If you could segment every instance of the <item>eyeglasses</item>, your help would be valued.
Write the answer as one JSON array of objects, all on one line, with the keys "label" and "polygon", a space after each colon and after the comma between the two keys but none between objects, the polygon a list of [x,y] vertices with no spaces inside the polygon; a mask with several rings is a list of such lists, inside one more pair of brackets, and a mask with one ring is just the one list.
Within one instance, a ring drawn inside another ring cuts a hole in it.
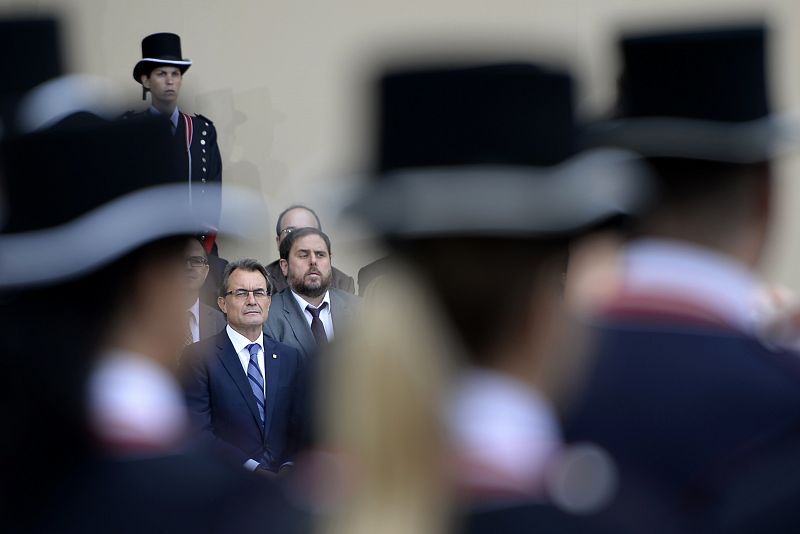
[{"label": "eyeglasses", "polygon": [[225,296],[232,295],[239,300],[245,300],[251,292],[256,299],[261,299],[266,298],[271,296],[271,292],[262,288],[252,290],[240,289],[225,292]]},{"label": "eyeglasses", "polygon": [[198,267],[202,267],[208,265],[208,261],[205,257],[199,256],[190,256],[185,259],[187,266],[194,268]]}]

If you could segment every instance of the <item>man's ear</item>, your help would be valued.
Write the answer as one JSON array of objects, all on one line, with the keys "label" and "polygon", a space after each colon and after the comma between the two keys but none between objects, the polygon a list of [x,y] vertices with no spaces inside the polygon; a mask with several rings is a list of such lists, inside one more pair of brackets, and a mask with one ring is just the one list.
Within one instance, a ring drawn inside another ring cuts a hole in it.
[{"label": "man's ear", "polygon": [[143,86],[144,87],[149,90],[150,86],[149,75],[143,74],[140,77],[141,82]]},{"label": "man's ear", "polygon": [[288,274],[288,264],[287,260],[283,259],[279,259],[279,263],[282,273],[285,278]]},{"label": "man's ear", "polygon": [[218,297],[217,302],[219,308],[222,312],[223,313],[227,315],[225,299],[222,297]]}]

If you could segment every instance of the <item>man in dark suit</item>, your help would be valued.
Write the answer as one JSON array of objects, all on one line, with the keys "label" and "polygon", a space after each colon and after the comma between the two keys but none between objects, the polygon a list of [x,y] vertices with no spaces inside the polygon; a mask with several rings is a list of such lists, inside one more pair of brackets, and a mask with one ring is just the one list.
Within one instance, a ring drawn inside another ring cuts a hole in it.
[{"label": "man in dark suit", "polygon": [[224,455],[252,471],[275,472],[291,465],[303,431],[302,410],[304,380],[302,360],[297,350],[263,335],[263,323],[268,317],[272,287],[264,267],[255,260],[245,259],[230,263],[225,271],[218,304],[227,316],[228,325],[222,332],[187,348],[180,362],[180,375],[184,386],[193,427],[203,439]]},{"label": "man in dark suit", "polygon": [[205,339],[222,331],[227,324],[224,315],[218,310],[200,301],[200,293],[209,274],[209,265],[208,256],[200,239],[193,238],[188,241],[185,259],[186,263],[186,284],[190,306],[188,312],[188,327],[186,333],[186,345]]},{"label": "man in dark suit", "polygon": [[[796,355],[763,344],[757,311],[761,284],[754,270],[765,243],[771,212],[770,194],[774,185],[769,164],[778,134],[770,120],[765,77],[765,30],[759,26],[628,37],[621,42],[624,62],[618,118],[596,129],[596,142],[636,150],[648,157],[658,180],[660,199],[636,228],[637,237],[622,250],[620,293],[599,316],[593,369],[584,392],[567,419],[566,436],[571,440],[596,442],[609,451],[620,471],[620,491],[614,509],[633,522],[649,506],[642,494],[658,495],[657,503],[677,531],[731,528],[739,519],[756,517],[770,506],[762,502],[732,507],[718,516],[713,508],[737,482],[745,464],[768,460],[768,450],[800,429],[800,380]],[[762,490],[752,486],[751,497]]]},{"label": "man in dark suit", "polygon": [[359,298],[347,292],[332,287],[331,247],[328,236],[316,228],[307,227],[292,231],[282,242],[280,248],[280,267],[290,286],[274,296],[265,329],[269,336],[298,349],[304,358],[308,358],[333,339],[335,334],[349,328],[360,305]]},{"label": "man in dark suit", "polygon": [[[320,219],[314,210],[302,205],[292,205],[286,209],[279,215],[276,225],[276,243],[279,249],[281,244],[290,233],[300,228],[311,227],[321,231],[322,227]],[[332,270],[331,287],[355,294],[355,283],[353,278],[333,266]],[[275,286],[276,292],[282,291],[289,286],[280,265],[280,258],[265,266]]]}]

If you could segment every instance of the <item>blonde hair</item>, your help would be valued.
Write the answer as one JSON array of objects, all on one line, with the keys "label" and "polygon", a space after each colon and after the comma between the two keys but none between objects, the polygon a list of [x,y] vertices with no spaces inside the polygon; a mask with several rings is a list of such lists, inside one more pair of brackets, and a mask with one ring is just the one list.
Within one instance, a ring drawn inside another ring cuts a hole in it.
[{"label": "blonde hair", "polygon": [[445,431],[440,412],[447,385],[454,345],[436,306],[421,281],[406,269],[396,269],[390,274],[381,276],[372,283],[365,294],[363,317],[356,332],[326,358],[329,368],[324,372],[326,389],[322,392],[323,443],[342,453],[348,464],[354,467],[352,488],[339,502],[334,514],[319,525],[318,533],[331,534],[432,534],[447,530],[451,508],[446,456]]}]

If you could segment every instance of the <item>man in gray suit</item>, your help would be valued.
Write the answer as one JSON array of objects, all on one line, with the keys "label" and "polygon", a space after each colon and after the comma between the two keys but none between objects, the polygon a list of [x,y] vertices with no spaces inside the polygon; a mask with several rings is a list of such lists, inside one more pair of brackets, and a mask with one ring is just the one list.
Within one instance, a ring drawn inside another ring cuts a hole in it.
[{"label": "man in gray suit", "polygon": [[288,287],[273,296],[265,331],[270,338],[299,349],[304,358],[309,358],[349,326],[358,310],[360,303],[359,298],[345,291],[332,287],[331,245],[328,236],[316,228],[308,227],[294,230],[285,237],[280,246],[280,265],[282,273],[288,283]]},{"label": "man in gray suit", "polygon": [[[310,227],[322,230],[321,222],[315,211],[308,207],[296,204],[285,209],[278,217],[276,227],[276,243],[280,249],[281,244],[288,235],[300,228]],[[331,287],[355,294],[355,282],[353,278],[334,267],[332,267]],[[268,272],[271,278],[276,292],[281,291],[288,287],[288,282],[281,269],[280,258],[266,266]]]},{"label": "man in gray suit", "polygon": [[185,334],[185,344],[188,345],[209,337],[221,332],[227,324],[225,317],[219,310],[200,302],[200,292],[209,274],[209,264],[207,254],[202,242],[198,239],[193,238],[188,240],[185,255],[185,279],[186,283],[188,311],[187,318],[187,328]]}]

